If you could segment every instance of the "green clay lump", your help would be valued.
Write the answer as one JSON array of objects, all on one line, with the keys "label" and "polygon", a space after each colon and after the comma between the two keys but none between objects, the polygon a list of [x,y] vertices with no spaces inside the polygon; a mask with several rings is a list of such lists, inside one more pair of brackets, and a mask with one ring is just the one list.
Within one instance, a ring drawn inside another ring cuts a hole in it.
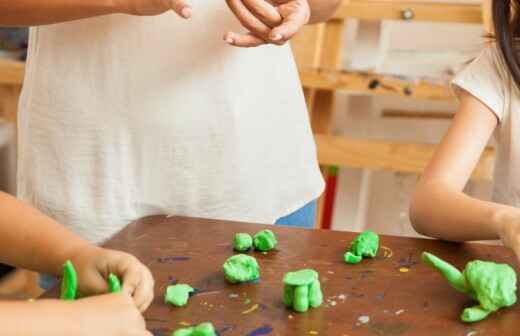
[{"label": "green clay lump", "polygon": [[466,265],[465,269],[462,273],[455,267],[430,253],[424,252],[422,255],[423,262],[439,271],[448,281],[452,287],[459,291],[468,295],[480,303],[477,306],[466,308],[461,315],[461,320],[465,322],[476,322],[484,319],[492,313],[502,308],[511,306],[515,304],[517,300],[516,292],[517,288],[517,278],[516,273],[513,268],[506,264],[499,264],[478,260],[470,262]]},{"label": "green clay lump", "polygon": [[247,255],[242,254],[238,254],[229,258],[224,264],[223,266],[226,279],[231,283],[241,283],[254,281],[260,279],[260,273],[259,266],[255,258]]},{"label": "green clay lump", "polygon": [[194,289],[190,286],[185,284],[180,284],[176,285],[168,286],[166,291],[165,298],[165,302],[173,305],[179,307],[185,306],[187,304],[190,294],[194,293]]},{"label": "green clay lump", "polygon": [[278,242],[277,241],[275,234],[270,230],[263,230],[259,232],[254,236],[254,245],[255,249],[259,251],[266,252],[271,250],[275,248]]},{"label": "green clay lump", "polygon": [[350,250],[345,253],[344,258],[344,262],[351,264],[356,264],[362,261],[363,258],[374,258],[377,254],[379,247],[379,236],[375,232],[371,231],[365,231],[360,234],[352,243]]},{"label": "green clay lump", "polygon": [[234,237],[233,244],[234,250],[238,251],[239,252],[246,252],[250,250],[253,245],[253,239],[250,234],[244,233],[237,233]]},{"label": "green clay lump", "polygon": [[117,293],[121,291],[121,283],[119,279],[115,274],[111,273],[110,272],[108,279],[109,292],[112,293]]},{"label": "green clay lump", "polygon": [[284,278],[284,289],[283,300],[285,305],[297,312],[306,312],[310,307],[315,308],[319,307],[323,302],[323,296],[319,279],[319,275],[316,271],[309,269],[305,269],[299,271],[287,273]]},{"label": "green clay lump", "polygon": [[203,323],[195,327],[191,327],[187,328],[179,329],[174,332],[173,332],[172,336],[217,336],[217,334],[212,324],[210,323]]},{"label": "green clay lump", "polygon": [[77,296],[78,280],[76,271],[71,261],[67,260],[64,265],[63,274],[63,278],[61,288],[61,299],[71,301],[75,300]]}]

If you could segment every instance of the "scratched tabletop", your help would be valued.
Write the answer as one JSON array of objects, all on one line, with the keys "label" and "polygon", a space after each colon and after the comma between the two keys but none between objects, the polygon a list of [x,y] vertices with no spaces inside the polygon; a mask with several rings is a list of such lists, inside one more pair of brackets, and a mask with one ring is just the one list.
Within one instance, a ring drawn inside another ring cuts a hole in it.
[{"label": "scratched tabletop", "polygon": [[[145,315],[148,328],[157,336],[167,335],[184,325],[212,321],[221,336],[308,335],[352,336],[357,335],[411,335],[432,336],[520,335],[520,304],[494,314],[482,323],[470,324],[460,323],[459,316],[464,308],[474,304],[468,297],[455,291],[440,275],[420,262],[420,252],[429,251],[461,268],[469,261],[477,259],[506,263],[516,267],[516,262],[512,253],[503,247],[474,244],[453,244],[430,240],[381,236],[381,246],[376,259],[366,259],[359,265],[346,265],[342,257],[356,234],[344,232],[299,229],[222,221],[174,217],[154,216],[133,223],[106,243],[106,247],[127,251],[135,255],[151,269],[156,281],[155,300]],[[253,234],[264,228],[270,228],[276,233],[279,243],[276,249],[268,253],[250,252],[257,260],[261,268],[260,282],[241,285],[232,285],[225,282],[222,266],[226,259],[234,254],[232,240],[235,233],[242,232]],[[301,314],[286,309],[282,301],[284,273],[310,267],[319,272],[324,296],[323,306]],[[186,307],[176,308],[164,303],[164,295],[167,285],[185,282],[198,290]]]}]

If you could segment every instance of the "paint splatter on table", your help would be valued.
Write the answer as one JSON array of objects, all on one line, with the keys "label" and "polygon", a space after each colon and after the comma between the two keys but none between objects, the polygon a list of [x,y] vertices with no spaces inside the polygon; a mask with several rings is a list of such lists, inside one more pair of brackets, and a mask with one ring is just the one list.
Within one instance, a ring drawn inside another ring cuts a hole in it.
[{"label": "paint splatter on table", "polygon": [[[349,243],[356,235],[352,233],[328,231],[317,231],[278,227],[270,227],[278,236],[279,244],[276,250],[266,254],[250,252],[259,262],[261,269],[260,282],[241,285],[230,285],[225,282],[222,270],[222,263],[233,254],[232,237],[237,232],[257,232],[265,227],[260,225],[174,217],[156,216],[136,221],[109,241],[105,246],[133,253],[150,267],[156,280],[156,299],[145,315],[148,327],[156,336],[170,335],[171,331],[186,325],[211,321],[221,336],[263,336],[341,335],[372,336],[382,335],[397,336],[419,335],[426,336],[466,335],[517,335],[520,328],[520,305],[501,311],[482,323],[471,325],[462,324],[458,319],[462,308],[470,304],[466,296],[456,292],[435,272],[418,262],[422,251],[427,250],[461,268],[471,259],[488,259],[516,266],[513,254],[505,248],[472,244],[458,245],[429,240],[380,236],[383,247],[376,258],[363,260],[359,265],[344,264],[343,255]],[[305,267],[312,268],[320,273],[325,304],[304,314],[295,313],[284,308],[282,298],[284,273]],[[197,292],[184,308],[175,308],[163,302],[164,289],[169,283],[189,283]],[[47,296],[56,296],[58,292],[49,292]]]}]

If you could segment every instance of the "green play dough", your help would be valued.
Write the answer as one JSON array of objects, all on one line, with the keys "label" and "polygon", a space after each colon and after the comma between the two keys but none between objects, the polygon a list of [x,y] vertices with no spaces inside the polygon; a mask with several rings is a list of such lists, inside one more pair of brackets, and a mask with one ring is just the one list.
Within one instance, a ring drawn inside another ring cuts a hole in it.
[{"label": "green play dough", "polygon": [[119,279],[115,274],[111,273],[110,272],[108,279],[108,284],[110,293],[117,293],[121,291],[121,284]]},{"label": "green play dough", "polygon": [[256,250],[261,251],[269,251],[275,248],[277,244],[277,240],[275,234],[270,230],[263,230],[259,232],[254,236],[254,246]]},{"label": "green play dough", "polygon": [[371,231],[362,232],[352,243],[350,250],[345,253],[344,257],[345,263],[356,264],[361,262],[363,258],[374,258],[377,254],[379,247],[379,236],[375,232]]},{"label": "green play dough", "polygon": [[249,250],[253,245],[253,239],[250,234],[244,233],[238,233],[234,236],[233,245],[235,250],[239,252],[245,252]]},{"label": "green play dough", "polygon": [[464,272],[461,272],[452,265],[429,253],[425,252],[422,255],[423,262],[437,269],[448,281],[452,286],[459,291],[467,294],[479,302],[480,305],[465,309],[460,318],[465,322],[476,322],[484,319],[490,314],[502,308],[511,306],[516,303],[517,279],[516,273],[513,268],[506,264],[499,264],[478,260],[470,262],[466,265]]},{"label": "green play dough", "polygon": [[172,334],[172,336],[217,336],[217,334],[212,324],[210,323],[203,323],[195,327],[191,327],[187,328],[179,329]]},{"label": "green play dough", "polygon": [[255,258],[247,255],[242,254],[238,254],[229,258],[224,264],[223,266],[226,279],[231,283],[240,283],[253,281],[259,279],[260,273],[259,266]]},{"label": "green play dough", "polygon": [[285,275],[284,280],[284,289],[283,298],[284,304],[298,312],[306,312],[310,307],[317,308],[323,303],[323,296],[319,279],[319,275],[316,271],[309,269],[305,269],[295,272],[290,272]]},{"label": "green play dough", "polygon": [[77,295],[78,283],[77,274],[75,269],[71,261],[67,260],[64,265],[62,285],[61,286],[61,297],[63,300],[72,301],[76,299]]},{"label": "green play dough", "polygon": [[194,292],[194,289],[190,286],[186,284],[180,284],[176,285],[168,286],[166,291],[165,298],[165,302],[173,305],[179,307],[185,306],[187,304],[190,294]]}]

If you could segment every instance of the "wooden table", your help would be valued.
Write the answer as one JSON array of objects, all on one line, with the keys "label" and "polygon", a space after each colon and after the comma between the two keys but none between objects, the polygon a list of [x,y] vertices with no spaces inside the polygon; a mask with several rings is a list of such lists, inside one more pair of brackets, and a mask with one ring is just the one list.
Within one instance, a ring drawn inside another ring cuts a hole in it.
[{"label": "wooden table", "polygon": [[0,59],[0,119],[4,119],[12,123],[16,122],[18,101],[21,91],[25,68],[25,64],[22,62],[6,59]]},{"label": "wooden table", "polygon": [[[460,245],[428,240],[382,236],[379,257],[354,266],[345,264],[341,258],[355,234],[342,232],[307,230],[270,226],[277,233],[279,244],[276,251],[265,254],[253,252],[261,267],[261,280],[258,284],[230,285],[225,282],[222,270],[223,262],[233,254],[231,242],[233,235],[238,232],[254,233],[269,226],[210,220],[156,216],[143,219],[129,226],[107,243],[107,247],[126,251],[134,254],[150,267],[156,280],[156,297],[146,316],[148,327],[156,336],[167,335],[183,325],[211,321],[223,336],[295,335],[299,336],[310,335],[348,336],[361,335],[403,335],[440,336],[463,335],[518,335],[520,331],[520,305],[498,312],[487,320],[477,324],[463,324],[458,320],[463,308],[473,303],[467,297],[456,292],[435,272],[419,262],[421,251],[428,250],[462,268],[467,261],[478,258],[504,262],[515,265],[515,259],[509,250],[499,247],[468,244]],[[325,297],[324,306],[299,315],[286,309],[282,302],[282,279],[285,273],[304,268],[313,268],[319,272]],[[175,308],[162,303],[166,285],[177,282],[190,284],[199,291],[185,308]],[[360,318],[369,322],[361,324]]]}]

